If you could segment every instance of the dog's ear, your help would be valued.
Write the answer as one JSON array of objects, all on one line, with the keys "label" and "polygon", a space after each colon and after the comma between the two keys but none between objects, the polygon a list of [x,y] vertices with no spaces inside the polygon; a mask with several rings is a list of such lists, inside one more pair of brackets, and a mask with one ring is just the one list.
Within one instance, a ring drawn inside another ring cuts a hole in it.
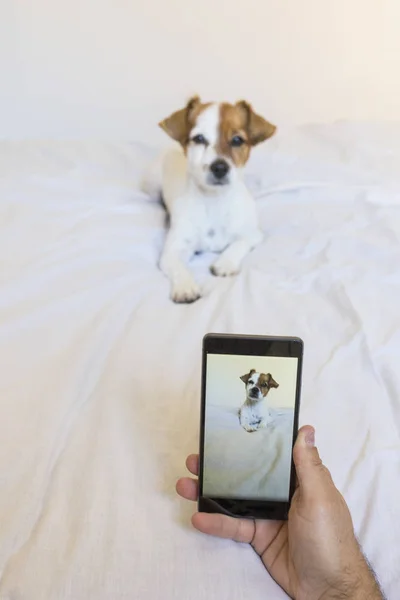
[{"label": "dog's ear", "polygon": [[197,96],[193,96],[184,108],[173,113],[168,117],[159,123],[159,126],[173,139],[179,142],[184,147],[187,143],[191,125],[191,116],[193,115],[193,111],[200,105],[200,98]]},{"label": "dog's ear", "polygon": [[276,126],[272,124],[256,113],[254,111],[251,105],[244,100],[237,102],[236,106],[243,112],[245,120],[247,133],[250,144],[254,146],[273,136],[276,130]]},{"label": "dog's ear", "polygon": [[240,378],[246,385],[248,382],[248,381],[250,378],[256,371],[255,369],[251,369],[250,372],[240,377]]},{"label": "dog's ear", "polygon": [[279,386],[279,384],[275,381],[270,373],[268,373],[267,376],[267,381],[270,388],[278,388]]}]

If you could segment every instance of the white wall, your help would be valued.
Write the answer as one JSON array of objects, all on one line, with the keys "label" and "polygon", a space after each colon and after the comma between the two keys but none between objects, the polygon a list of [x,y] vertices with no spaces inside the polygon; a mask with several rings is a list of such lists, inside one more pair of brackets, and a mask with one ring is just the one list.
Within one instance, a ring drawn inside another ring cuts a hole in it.
[{"label": "white wall", "polygon": [[400,1],[395,0],[0,0],[0,137],[112,137],[160,141],[163,135],[155,127],[158,120],[181,105],[190,93],[198,92],[208,99],[235,99],[246,97],[267,117],[278,124],[341,119],[400,119]]}]

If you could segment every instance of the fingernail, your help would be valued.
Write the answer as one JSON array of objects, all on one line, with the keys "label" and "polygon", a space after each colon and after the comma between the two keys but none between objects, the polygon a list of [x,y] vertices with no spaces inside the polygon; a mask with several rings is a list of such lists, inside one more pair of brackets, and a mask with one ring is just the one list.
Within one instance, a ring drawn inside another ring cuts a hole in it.
[{"label": "fingernail", "polygon": [[315,431],[312,429],[310,429],[307,433],[305,437],[306,444],[313,447],[315,446]]}]

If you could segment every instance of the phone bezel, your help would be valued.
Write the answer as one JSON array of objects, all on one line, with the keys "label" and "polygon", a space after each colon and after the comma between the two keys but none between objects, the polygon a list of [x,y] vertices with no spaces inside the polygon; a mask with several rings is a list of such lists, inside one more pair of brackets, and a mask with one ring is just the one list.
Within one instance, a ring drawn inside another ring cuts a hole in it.
[{"label": "phone bezel", "polygon": [[291,501],[295,488],[296,480],[295,469],[292,455],[288,502],[247,499],[222,498],[218,497],[209,498],[203,495],[204,442],[205,432],[206,384],[207,354],[229,354],[236,355],[296,357],[298,361],[292,442],[292,450],[297,435],[301,393],[302,368],[304,343],[299,337],[262,336],[221,334],[209,334],[203,337],[202,366],[201,399],[199,466],[199,489],[198,508],[200,512],[220,513],[236,517],[281,520],[287,520]]}]

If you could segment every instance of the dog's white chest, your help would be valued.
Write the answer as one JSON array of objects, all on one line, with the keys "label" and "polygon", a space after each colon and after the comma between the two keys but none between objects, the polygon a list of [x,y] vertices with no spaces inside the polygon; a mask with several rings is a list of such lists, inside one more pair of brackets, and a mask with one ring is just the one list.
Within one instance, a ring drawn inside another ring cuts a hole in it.
[{"label": "dog's white chest", "polygon": [[267,406],[263,402],[252,404],[245,402],[242,406],[239,412],[239,420],[241,425],[246,431],[251,432],[256,431],[267,426],[270,420],[270,412]]},{"label": "dog's white chest", "polygon": [[241,222],[247,218],[245,213],[240,220],[241,209],[240,203],[223,199],[211,199],[207,198],[206,201],[198,201],[196,206],[193,211],[196,215],[194,221],[196,229],[197,246],[196,250],[205,252],[209,251],[214,252],[221,252],[239,236],[242,226]]},{"label": "dog's white chest", "polygon": [[230,244],[233,240],[233,235],[226,221],[222,224],[215,219],[207,219],[207,220],[199,233],[199,250],[201,251],[220,252]]}]

